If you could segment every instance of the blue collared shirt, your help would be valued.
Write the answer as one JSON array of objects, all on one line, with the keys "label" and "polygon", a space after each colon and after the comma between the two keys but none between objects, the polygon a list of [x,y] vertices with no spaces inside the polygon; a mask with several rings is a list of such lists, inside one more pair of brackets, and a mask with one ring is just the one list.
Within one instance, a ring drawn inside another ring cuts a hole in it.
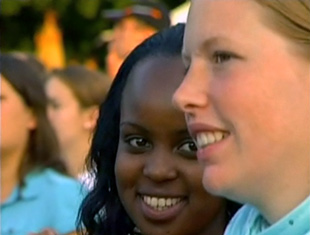
[{"label": "blue collared shirt", "polygon": [[249,205],[243,206],[235,215],[230,222],[227,228],[226,227],[225,235],[290,235],[310,235],[310,196],[301,203],[301,204],[277,222],[271,225],[266,221],[256,208]]},{"label": "blue collared shirt", "polygon": [[26,235],[32,232],[38,232],[46,228],[52,228],[60,234],[65,234],[71,232],[76,231],[76,221],[78,210],[82,200],[86,193],[81,184],[76,180],[63,175],[51,169],[45,169],[47,170],[37,171],[32,173],[27,176],[25,180],[26,185],[22,188],[15,188],[8,200],[1,204],[1,235]]}]

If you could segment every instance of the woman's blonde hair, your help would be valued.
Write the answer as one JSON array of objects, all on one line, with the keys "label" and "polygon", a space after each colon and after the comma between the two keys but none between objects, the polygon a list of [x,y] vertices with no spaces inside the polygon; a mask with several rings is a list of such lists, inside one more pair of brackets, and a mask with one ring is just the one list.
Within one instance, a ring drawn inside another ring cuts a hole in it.
[{"label": "woman's blonde hair", "polygon": [[264,20],[267,25],[273,29],[277,31],[289,39],[293,44],[297,46],[298,51],[310,61],[310,0],[254,0],[258,3],[265,9],[266,9],[264,17],[267,17]]}]

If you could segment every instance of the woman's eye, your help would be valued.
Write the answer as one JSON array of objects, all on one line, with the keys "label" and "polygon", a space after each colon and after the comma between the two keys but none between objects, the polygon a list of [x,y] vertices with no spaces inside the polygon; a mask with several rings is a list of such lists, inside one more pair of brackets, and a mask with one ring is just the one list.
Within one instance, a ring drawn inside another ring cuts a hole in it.
[{"label": "woman's eye", "polygon": [[48,106],[52,108],[52,109],[56,109],[60,108],[60,104],[54,101],[50,100],[48,103]]},{"label": "woman's eye", "polygon": [[140,137],[130,137],[132,138],[127,138],[126,142],[133,147],[138,148],[147,148],[151,146],[149,142],[144,138]]},{"label": "woman's eye", "polygon": [[51,104],[51,106],[53,109],[57,109],[61,106],[60,105],[53,103],[55,104]]},{"label": "woman's eye", "polygon": [[190,139],[188,139],[180,144],[177,150],[180,154],[189,158],[196,158],[197,147],[194,141]]},{"label": "woman's eye", "polygon": [[228,61],[234,57],[235,56],[231,53],[222,51],[218,51],[214,53],[213,58],[213,59],[216,64],[220,64]]},{"label": "woman's eye", "polygon": [[184,143],[180,146],[180,147],[179,149],[184,151],[188,151],[195,152],[197,151],[196,143],[195,145],[194,141],[188,141]]}]

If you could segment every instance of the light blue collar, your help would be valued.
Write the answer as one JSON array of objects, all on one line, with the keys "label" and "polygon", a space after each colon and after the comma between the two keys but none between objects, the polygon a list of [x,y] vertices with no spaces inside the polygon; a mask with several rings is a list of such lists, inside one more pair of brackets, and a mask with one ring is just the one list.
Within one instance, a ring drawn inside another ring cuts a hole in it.
[{"label": "light blue collar", "polygon": [[38,196],[40,192],[40,188],[37,187],[36,183],[34,183],[34,182],[41,173],[42,175],[42,171],[40,170],[35,170],[28,174],[25,178],[25,185],[24,187],[16,186],[8,199],[3,203],[0,205],[2,206],[13,203],[20,200],[30,200],[34,199]]},{"label": "light blue collar", "polygon": [[310,232],[310,196],[308,196],[299,206],[294,209],[288,214],[279,220],[279,221],[262,231],[261,235],[272,235],[276,234],[287,235],[302,235],[306,234]]},{"label": "light blue collar", "polygon": [[270,226],[257,209],[250,205],[244,205],[235,215],[230,222],[225,231],[225,235],[310,235],[310,194],[304,201],[277,222],[271,225]]}]

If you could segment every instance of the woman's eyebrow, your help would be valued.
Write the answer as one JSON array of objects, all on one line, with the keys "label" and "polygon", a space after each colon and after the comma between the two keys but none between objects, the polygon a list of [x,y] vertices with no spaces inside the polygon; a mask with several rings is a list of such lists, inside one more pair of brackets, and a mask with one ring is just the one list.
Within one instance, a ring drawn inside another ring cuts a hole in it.
[{"label": "woman's eyebrow", "polygon": [[220,36],[216,36],[210,37],[201,42],[200,47],[199,45],[199,50],[206,51],[210,49],[210,47],[225,44],[231,44],[232,42],[233,41],[225,36],[218,35]]},{"label": "woman's eyebrow", "polygon": [[[230,45],[232,42],[232,40],[223,35],[219,35],[217,36],[212,36],[198,42],[198,48],[197,46],[198,51],[196,52],[201,53],[205,53],[211,49],[209,48],[216,46],[224,44]],[[183,61],[185,64],[189,62],[191,59],[191,53],[185,48],[187,47],[183,47],[182,52],[182,57]]]},{"label": "woman's eyebrow", "polygon": [[133,128],[139,130],[139,131],[149,133],[149,131],[141,125],[138,124],[133,122],[128,121],[124,121],[120,123],[120,128]]}]

